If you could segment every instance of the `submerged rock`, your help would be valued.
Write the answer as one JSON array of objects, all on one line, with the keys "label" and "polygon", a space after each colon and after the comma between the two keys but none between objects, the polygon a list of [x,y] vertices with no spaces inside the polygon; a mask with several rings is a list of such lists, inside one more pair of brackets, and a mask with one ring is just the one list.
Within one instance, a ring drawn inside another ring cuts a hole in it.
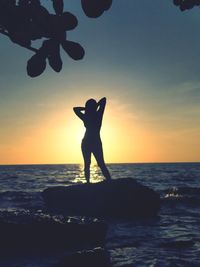
[{"label": "submerged rock", "polygon": [[101,248],[96,248],[92,250],[86,250],[77,252],[69,255],[59,263],[56,267],[81,267],[85,266],[90,267],[111,267],[111,265],[110,258],[108,253],[105,249]]},{"label": "submerged rock", "polygon": [[147,187],[138,183],[138,182],[131,178],[125,178],[123,179],[119,179],[91,184],[83,184],[68,186],[53,187],[45,189],[42,194],[48,210],[53,211],[61,212],[66,214],[75,215],[95,216],[104,217],[138,217],[153,216],[158,213],[160,206],[160,197],[158,193]]},{"label": "submerged rock", "polygon": [[7,250],[17,250],[21,249],[23,250],[32,248],[34,250],[43,250],[69,248],[91,247],[104,244],[107,228],[106,224],[96,219],[90,219],[84,220],[84,218],[71,218],[63,216],[52,216],[48,214],[26,212],[28,211],[20,212],[10,212],[6,211],[0,213],[0,251]]}]

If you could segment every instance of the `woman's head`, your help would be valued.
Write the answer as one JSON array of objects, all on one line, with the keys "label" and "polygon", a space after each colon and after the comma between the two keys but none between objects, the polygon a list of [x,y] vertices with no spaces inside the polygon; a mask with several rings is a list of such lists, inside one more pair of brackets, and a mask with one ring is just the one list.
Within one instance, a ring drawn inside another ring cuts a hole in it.
[{"label": "woman's head", "polygon": [[96,100],[92,99],[90,99],[86,101],[85,106],[86,113],[89,112],[89,113],[94,112],[97,110],[97,104]]}]

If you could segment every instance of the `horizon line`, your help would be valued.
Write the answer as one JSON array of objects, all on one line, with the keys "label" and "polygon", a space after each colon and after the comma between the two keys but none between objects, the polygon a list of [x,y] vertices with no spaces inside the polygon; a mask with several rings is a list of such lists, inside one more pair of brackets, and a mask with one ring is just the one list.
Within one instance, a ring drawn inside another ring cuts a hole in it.
[{"label": "horizon line", "polygon": [[[107,165],[124,164],[178,164],[185,163],[183,164],[191,163],[189,164],[195,163],[193,164],[200,163],[200,161],[173,161],[175,162],[169,161],[164,161],[162,162],[112,162],[106,163]],[[0,164],[0,166],[19,166],[26,165],[24,166],[41,165],[83,165],[83,163],[9,163],[7,164]],[[97,165],[97,163],[93,164],[91,165]]]}]

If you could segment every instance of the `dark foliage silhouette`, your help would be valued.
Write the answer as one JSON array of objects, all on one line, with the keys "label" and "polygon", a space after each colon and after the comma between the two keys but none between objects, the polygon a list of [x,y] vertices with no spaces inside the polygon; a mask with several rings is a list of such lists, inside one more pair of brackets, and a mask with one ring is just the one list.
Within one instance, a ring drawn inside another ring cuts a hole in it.
[{"label": "dark foliage silhouette", "polygon": [[[78,43],[68,40],[67,36],[67,32],[75,29],[78,24],[78,20],[72,13],[64,11],[64,0],[49,0],[47,1],[52,2],[55,13],[51,14],[42,4],[40,0],[0,0],[0,33],[8,36],[12,42],[29,49],[36,53],[27,61],[27,72],[29,76],[36,77],[43,73],[46,67],[47,60],[52,69],[56,72],[60,72],[62,68],[62,60],[60,54],[60,48],[62,47],[67,54],[74,60],[80,60],[85,56],[84,48]],[[100,16],[111,7],[113,0],[81,0],[82,9],[86,15],[91,18],[96,18]],[[184,11],[200,5],[200,0],[173,0],[173,4],[179,7],[181,11]],[[42,46],[38,49],[32,47],[32,42],[40,39],[42,39]]]},{"label": "dark foliage silhouette", "polygon": [[91,154],[93,154],[104,176],[107,180],[111,180],[110,174],[105,164],[104,160],[102,144],[100,136],[100,131],[102,123],[103,116],[106,104],[106,99],[104,96],[98,103],[95,99],[90,99],[86,102],[85,107],[74,107],[74,111],[77,116],[83,121],[86,131],[81,145],[84,162],[84,166],[85,178],[89,184],[90,178],[90,170],[91,158]]},{"label": "dark foliage silhouette", "polygon": [[112,0],[100,0],[102,1],[96,0],[81,0],[82,6],[82,7],[84,11],[87,16],[92,18],[96,18],[102,15],[104,11],[108,10],[111,6],[112,4]]},{"label": "dark foliage silhouette", "polygon": [[[27,72],[29,76],[34,77],[38,76],[43,73],[46,67],[46,60],[55,72],[60,72],[62,68],[62,60],[60,54],[60,48],[62,47],[67,54],[74,60],[81,60],[84,56],[85,53],[83,48],[80,44],[67,39],[67,31],[73,30],[77,27],[78,23],[76,16],[69,12],[64,12],[64,0],[51,0],[55,14],[52,14],[42,5],[40,0],[0,0],[0,33],[8,36],[12,42],[31,50],[36,53],[27,61]],[[108,10],[111,6],[113,0],[82,0],[81,2],[83,10],[88,17],[96,18],[102,15],[104,11]],[[43,39],[41,47],[38,49],[32,47],[32,42],[39,39]]]},{"label": "dark foliage silhouette", "polygon": [[183,11],[191,9],[196,6],[200,6],[200,0],[173,0],[173,1],[176,6],[179,6],[180,10]]}]

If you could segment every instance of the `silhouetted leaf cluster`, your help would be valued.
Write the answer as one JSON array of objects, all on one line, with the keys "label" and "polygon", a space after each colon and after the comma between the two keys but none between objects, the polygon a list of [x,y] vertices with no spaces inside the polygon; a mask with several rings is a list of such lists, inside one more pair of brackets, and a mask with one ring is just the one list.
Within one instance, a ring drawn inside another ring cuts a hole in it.
[{"label": "silhouetted leaf cluster", "polygon": [[87,16],[92,18],[96,18],[100,16],[104,13],[104,11],[108,10],[111,6],[112,4],[112,0],[81,0],[82,6],[82,7],[84,11]]},{"label": "silhouetted leaf cluster", "polygon": [[[79,60],[83,58],[85,53],[83,48],[80,44],[67,39],[67,31],[74,30],[78,24],[78,20],[72,13],[64,11],[64,0],[51,0],[55,14],[52,14],[42,5],[40,0],[0,0],[0,33],[8,36],[12,42],[31,50],[36,53],[27,61],[27,72],[29,76],[34,77],[38,76],[43,73],[46,67],[47,61],[53,70],[57,72],[60,72],[62,68],[62,60],[60,54],[60,47],[74,60]],[[82,9],[86,15],[91,18],[96,18],[100,16],[111,7],[113,0],[81,0]],[[200,6],[200,0],[173,0],[174,5],[178,6],[181,11],[191,9],[195,6]],[[42,39],[42,46],[38,49],[32,47],[32,41]]]},{"label": "silhouetted leaf cluster", "polygon": [[180,10],[183,11],[191,9],[195,6],[200,6],[200,0],[173,0],[174,4],[177,6],[179,6]]},{"label": "silhouetted leaf cluster", "polygon": [[[27,61],[27,72],[29,76],[34,77],[38,76],[44,72],[47,61],[54,71],[59,72],[62,68],[62,60],[60,54],[60,48],[62,47],[67,54],[74,60],[79,60],[83,58],[85,53],[83,48],[80,44],[67,39],[67,32],[76,28],[78,24],[76,16],[69,12],[64,12],[64,0],[51,0],[55,14],[52,14],[42,5],[40,0],[0,0],[0,32],[8,36],[12,42],[16,43],[21,46],[25,47],[35,52],[35,54]],[[112,4],[112,0],[81,0],[82,7],[86,15],[92,18],[96,18],[102,15],[104,11],[108,10]],[[37,40],[43,38],[41,47],[38,49],[31,47],[33,41]]]}]

